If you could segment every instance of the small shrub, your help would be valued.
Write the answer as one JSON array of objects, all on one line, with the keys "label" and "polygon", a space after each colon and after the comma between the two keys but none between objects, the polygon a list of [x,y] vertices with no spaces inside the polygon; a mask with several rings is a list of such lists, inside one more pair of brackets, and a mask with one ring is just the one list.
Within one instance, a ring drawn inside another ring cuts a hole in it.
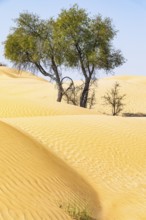
[{"label": "small shrub", "polygon": [[7,65],[3,63],[0,62],[0,66],[5,66],[6,68]]},{"label": "small shrub", "polygon": [[125,117],[146,117],[146,114],[142,113],[123,113],[122,116]]},{"label": "small shrub", "polygon": [[104,105],[109,105],[111,107],[112,111],[112,115],[115,116],[119,114],[123,109],[125,104],[123,104],[123,99],[124,99],[126,95],[125,94],[121,95],[119,93],[119,87],[120,87],[119,83],[116,82],[111,90],[107,91],[106,96],[105,94],[102,98],[104,99]]},{"label": "small shrub", "polygon": [[[64,208],[66,212],[72,219],[77,220],[97,220],[91,217],[89,212],[88,212],[86,208],[82,209],[80,209],[75,205],[69,205],[71,204],[68,205]],[[63,208],[63,206],[61,205],[58,207]]]}]

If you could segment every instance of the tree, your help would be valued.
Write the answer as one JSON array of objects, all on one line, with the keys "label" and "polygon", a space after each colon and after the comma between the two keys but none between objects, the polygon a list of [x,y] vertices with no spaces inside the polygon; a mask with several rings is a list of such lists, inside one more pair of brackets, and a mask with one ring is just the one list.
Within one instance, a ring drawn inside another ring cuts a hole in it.
[{"label": "tree", "polygon": [[[68,87],[65,91],[64,97],[63,97],[65,102],[68,102],[66,103],[78,106],[80,105],[80,96],[83,90],[84,86],[84,82],[83,82],[79,84],[73,84],[71,88],[69,85]],[[87,101],[87,108],[92,109],[92,108],[96,103],[95,90],[95,86],[97,86],[95,82],[92,82],[90,88],[89,95]],[[68,81],[67,80],[67,84],[68,86]],[[64,86],[64,83],[63,84]]]},{"label": "tree", "polygon": [[65,65],[71,67],[76,68],[80,68],[82,74],[84,78],[84,86],[81,94],[80,101],[80,106],[85,108],[87,107],[87,103],[91,81],[96,78],[97,71],[102,69],[106,71],[107,73],[111,71],[116,67],[124,63],[124,59],[122,55],[120,50],[116,50],[113,48],[112,41],[116,34],[116,32],[113,27],[110,19],[106,18],[104,19],[99,15],[94,18],[90,18],[87,13],[84,9],[80,9],[76,4],[68,10],[62,10],[56,22],[55,27],[55,34],[58,40],[58,44],[63,48],[64,48],[63,53],[65,60]]},{"label": "tree", "polygon": [[[8,35],[7,39],[5,42],[5,54],[6,58],[12,61],[18,68],[32,69],[39,70],[43,75],[48,77],[56,82],[58,90],[58,94],[57,101],[61,101],[63,96],[67,97],[68,93],[74,90],[73,81],[70,77],[62,78],[61,68],[62,64],[68,67],[81,69],[81,72],[84,79],[84,83],[80,98],[80,107],[87,107],[88,100],[90,100],[89,93],[92,82],[95,82],[97,71],[102,69],[106,71],[107,73],[111,71],[116,67],[123,64],[124,59],[119,50],[114,50],[112,43],[112,41],[116,33],[109,18],[104,19],[99,15],[94,18],[90,18],[84,9],[79,9],[77,5],[75,5],[68,10],[62,10],[56,21],[51,18],[48,20],[41,20],[37,15],[26,13],[22,13],[16,21],[16,27],[12,29],[12,33]],[[69,81],[69,88],[63,89],[63,81],[67,78]]]},{"label": "tree", "polygon": [[[62,49],[57,42],[54,36],[54,26],[55,22],[52,18],[48,20],[42,20],[36,15],[28,13],[22,13],[16,21],[16,27],[12,29],[12,33],[8,35],[7,39],[5,42],[5,57],[11,61],[20,69],[28,69],[40,71],[44,76],[48,76],[52,80],[56,82],[58,90],[58,94],[57,101],[61,103],[62,96],[66,93],[62,85],[64,78],[62,78],[60,67],[64,61],[63,54],[61,50]],[[72,78],[68,77],[64,77],[69,79],[69,87],[71,88],[73,84]]]},{"label": "tree", "polygon": [[104,103],[105,105],[109,105],[111,107],[112,111],[112,115],[115,116],[116,116],[122,111],[125,104],[123,104],[123,99],[124,99],[126,95],[125,94],[121,95],[119,93],[119,88],[120,86],[118,82],[116,82],[111,90],[108,91],[105,96],[101,97],[104,99]]}]

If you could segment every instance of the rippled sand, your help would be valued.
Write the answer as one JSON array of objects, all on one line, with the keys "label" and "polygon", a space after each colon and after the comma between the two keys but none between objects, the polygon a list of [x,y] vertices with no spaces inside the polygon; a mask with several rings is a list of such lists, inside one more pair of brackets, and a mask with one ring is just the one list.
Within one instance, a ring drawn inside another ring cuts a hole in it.
[{"label": "rippled sand", "polygon": [[127,94],[125,112],[129,112],[134,113],[139,112],[146,113],[146,77],[123,76],[107,78],[99,80],[96,91],[97,103],[94,110],[89,110],[61,103],[56,103],[56,91],[53,85],[43,80],[24,72],[18,77],[18,73],[11,69],[0,67],[0,86],[1,90],[0,99],[0,115],[1,119],[0,126],[0,199],[0,219],[28,219],[67,220],[71,218],[65,209],[68,204],[73,204],[81,209],[86,208],[94,219],[101,220],[146,220],[146,214],[146,118],[136,118],[114,117],[100,114],[103,112],[110,114],[110,109],[103,107],[101,97],[107,89],[111,88],[115,81],[119,81],[121,85],[121,91]]}]

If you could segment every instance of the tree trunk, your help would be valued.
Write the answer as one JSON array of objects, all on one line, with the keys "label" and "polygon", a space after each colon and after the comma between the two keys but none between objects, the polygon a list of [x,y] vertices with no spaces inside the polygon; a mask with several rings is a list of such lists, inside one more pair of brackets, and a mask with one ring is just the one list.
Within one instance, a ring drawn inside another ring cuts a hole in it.
[{"label": "tree trunk", "polygon": [[59,73],[58,68],[58,67],[55,61],[54,57],[53,55],[51,60],[52,62],[52,68],[54,72],[56,80],[55,78],[55,80],[57,85],[58,93],[57,102],[61,102],[62,101],[63,93],[63,89],[62,84]]},{"label": "tree trunk", "polygon": [[89,91],[90,85],[90,80],[88,77],[85,81],[85,85],[82,93],[80,99],[80,107],[86,108],[87,107],[87,103]]},{"label": "tree trunk", "polygon": [[57,102],[61,102],[62,101],[63,93],[63,89],[61,84],[57,85],[58,87],[58,91]]}]

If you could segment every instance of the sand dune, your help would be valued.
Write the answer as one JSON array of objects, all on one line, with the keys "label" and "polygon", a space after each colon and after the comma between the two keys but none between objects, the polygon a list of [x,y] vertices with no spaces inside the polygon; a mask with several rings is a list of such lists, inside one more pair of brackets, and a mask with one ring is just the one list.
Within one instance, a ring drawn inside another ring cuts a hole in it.
[{"label": "sand dune", "polygon": [[95,106],[96,111],[97,109],[98,114],[103,114],[103,113],[107,114],[111,114],[111,110],[110,107],[102,105],[104,104],[104,100],[102,98],[105,94],[108,91],[112,88],[115,82],[118,82],[120,85],[120,94],[126,94],[126,96],[123,102],[125,104],[123,113],[124,112],[129,113],[146,113],[146,77],[144,76],[111,76],[113,77],[108,77],[104,79],[100,79],[98,82],[98,85],[96,89],[96,100],[97,104]]},{"label": "sand dune", "polygon": [[96,193],[89,184],[72,169],[58,158],[48,151],[45,150],[43,146],[34,140],[6,124],[1,122],[0,125],[0,134],[1,132],[0,141],[1,144],[0,149],[0,193],[1,197],[0,206],[0,219],[71,219],[67,215],[64,210],[58,207],[63,206],[74,203],[84,207],[88,201],[92,211],[95,216],[96,212],[92,209],[99,202],[97,198]]},{"label": "sand dune", "polygon": [[[4,67],[0,67],[0,88],[1,88],[0,99],[1,104],[0,111],[0,117],[28,117],[32,116],[63,115],[67,115],[90,114],[96,114],[87,109],[83,109],[75,106],[66,105],[66,103],[60,103],[62,104],[56,102],[57,92],[54,85],[50,83],[27,72],[23,72],[19,73],[18,71]],[[1,79],[2,75],[2,81]]]},{"label": "sand dune", "polygon": [[[146,184],[144,188],[146,180],[146,138],[145,134],[146,126],[146,119],[136,118],[138,119],[131,120],[131,118],[119,118],[103,116],[58,116],[56,117],[36,117],[29,119],[20,118],[14,119],[7,119],[6,121],[14,126],[23,130],[44,145],[45,147],[53,152],[69,164],[69,166],[73,167],[89,181],[96,189],[99,195],[103,209],[103,213],[107,213],[105,219],[113,219],[113,215],[117,219],[133,219],[133,210],[136,210],[134,219],[141,219],[146,217],[145,211],[146,203]],[[127,215],[127,210],[129,206],[131,210],[129,210]]]},{"label": "sand dune", "polygon": [[56,103],[56,91],[53,85],[26,72],[22,72],[21,76],[14,70],[0,67],[0,85],[1,89],[0,100],[0,134],[0,193],[1,197],[0,204],[0,219],[42,219],[63,220],[72,219],[66,210],[67,204],[73,204],[81,209],[86,208],[94,219],[99,220],[146,220],[146,138],[145,134],[146,126],[146,118],[131,118],[106,116],[101,113],[105,112],[110,115],[110,109],[103,106],[101,96],[103,96],[106,90],[111,88],[115,81],[120,82],[122,92],[128,94],[125,100],[126,104],[124,111],[133,113],[138,112],[146,113],[146,77],[134,76],[115,76],[99,80],[96,90],[97,104],[93,110],[89,110],[61,103]]}]

